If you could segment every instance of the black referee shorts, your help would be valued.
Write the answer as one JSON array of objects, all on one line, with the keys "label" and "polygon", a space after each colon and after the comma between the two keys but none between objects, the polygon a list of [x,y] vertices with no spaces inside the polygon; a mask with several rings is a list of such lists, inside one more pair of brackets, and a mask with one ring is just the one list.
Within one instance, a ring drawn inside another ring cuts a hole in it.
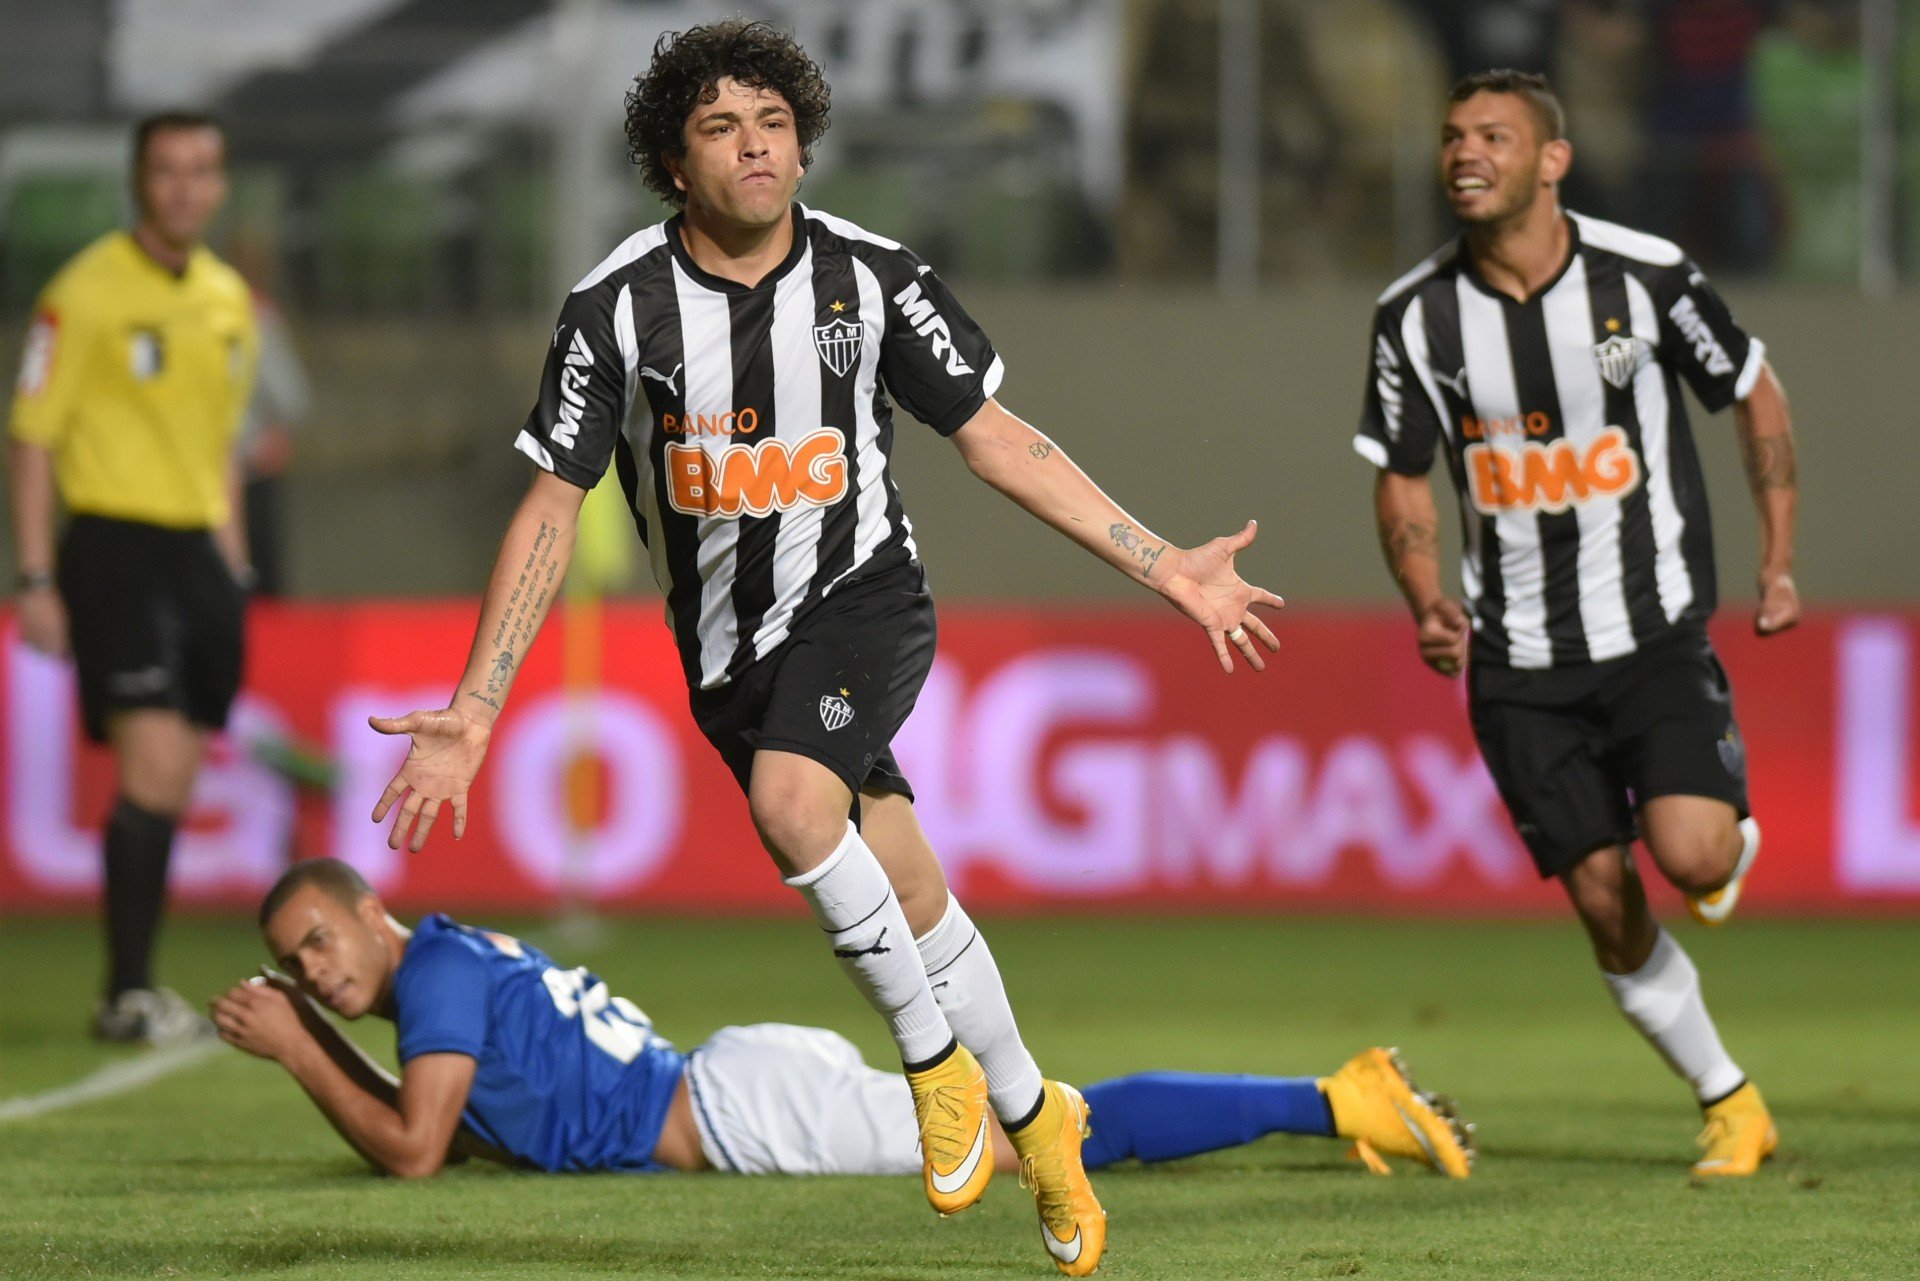
[{"label": "black referee shorts", "polygon": [[906,563],[843,584],[796,620],[788,639],[725,686],[690,693],[692,715],[745,792],[749,787],[754,752],[764,749],[790,752],[813,759],[834,772],[857,795],[868,788],[914,798],[889,745],[911,711],[932,666],[937,634],[935,611],[920,564]]},{"label": "black referee shorts", "polygon": [[1565,669],[1523,670],[1476,663],[1469,667],[1469,708],[1476,739],[1500,793],[1542,877],[1560,876],[1597,849],[1630,842],[1639,835],[1633,811],[1650,799],[1665,795],[1696,795],[1727,801],[1743,819],[1750,814],[1744,744],[1734,718],[1729,681],[1703,630],[1686,626],[1625,657]]},{"label": "black referee shorts", "polygon": [[66,605],[85,730],[94,742],[106,742],[109,717],[118,712],[149,707],[179,710],[194,724],[211,729],[224,729],[241,680],[245,595],[207,531],[174,529],[83,514],[69,524],[58,555],[58,584]]}]

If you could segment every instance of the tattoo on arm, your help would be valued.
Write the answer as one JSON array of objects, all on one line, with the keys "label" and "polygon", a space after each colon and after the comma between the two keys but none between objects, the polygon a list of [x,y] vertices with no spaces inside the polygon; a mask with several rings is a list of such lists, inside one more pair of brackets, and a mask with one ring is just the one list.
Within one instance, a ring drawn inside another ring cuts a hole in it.
[{"label": "tattoo on arm", "polygon": [[1149,541],[1146,536],[1130,524],[1122,522],[1109,525],[1109,535],[1114,544],[1129,554],[1132,559],[1141,566],[1143,578],[1149,578],[1155,566],[1166,550],[1165,543]]},{"label": "tattoo on arm", "polygon": [[1790,435],[1755,436],[1743,434],[1740,439],[1743,461],[1751,488],[1757,494],[1767,490],[1797,488],[1797,465],[1793,441]]},{"label": "tattoo on arm", "polygon": [[1050,456],[1057,447],[1049,441],[1040,440],[1032,443],[1028,446],[1028,452],[1038,460],[1043,460]]},{"label": "tattoo on arm", "polygon": [[483,687],[467,691],[471,697],[496,710],[501,710],[507,689],[533,641],[545,607],[558,581],[560,566],[556,555],[561,530],[543,520],[536,533],[536,537],[491,640],[495,651]]},{"label": "tattoo on arm", "polygon": [[1404,517],[1391,516],[1380,519],[1378,526],[1379,541],[1396,579],[1404,578],[1404,567],[1411,558],[1420,557],[1439,561],[1439,547],[1436,529],[1419,521]]}]

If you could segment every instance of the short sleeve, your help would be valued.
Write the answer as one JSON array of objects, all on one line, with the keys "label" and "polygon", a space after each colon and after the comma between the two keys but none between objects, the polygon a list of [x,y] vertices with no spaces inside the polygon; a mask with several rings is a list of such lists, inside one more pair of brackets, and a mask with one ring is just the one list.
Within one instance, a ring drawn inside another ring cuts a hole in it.
[{"label": "short sleeve", "polygon": [[1704,406],[1715,412],[1748,395],[1758,379],[1764,360],[1764,344],[1748,335],[1734,317],[1729,307],[1691,259],[1662,273],[1657,294],[1662,360],[1684,377]]},{"label": "short sleeve", "polygon": [[395,1000],[398,1031],[397,1055],[402,1063],[427,1053],[456,1053],[479,1059],[489,1030],[491,982],[486,961],[454,935],[419,936],[410,944],[396,983]]},{"label": "short sleeve", "polygon": [[1005,367],[985,333],[932,270],[909,251],[889,253],[888,271],[882,277],[887,294],[885,335],[880,358],[880,373],[890,395],[908,412],[944,436],[950,436],[975,415],[1000,386]]},{"label": "short sleeve", "polygon": [[627,399],[626,366],[618,334],[622,294],[600,284],[572,293],[564,304],[550,343],[537,401],[514,445],[539,466],[582,489],[591,490],[606,472],[625,416]]},{"label": "short sleeve", "polygon": [[1364,405],[1353,444],[1356,451],[1379,468],[1410,476],[1423,476],[1431,469],[1441,432],[1435,409],[1414,367],[1403,330],[1404,314],[1383,306],[1376,311]]},{"label": "short sleeve", "polygon": [[10,418],[11,437],[24,442],[52,448],[64,436],[78,392],[84,383],[85,335],[81,317],[63,299],[55,284],[38,301],[25,341]]}]

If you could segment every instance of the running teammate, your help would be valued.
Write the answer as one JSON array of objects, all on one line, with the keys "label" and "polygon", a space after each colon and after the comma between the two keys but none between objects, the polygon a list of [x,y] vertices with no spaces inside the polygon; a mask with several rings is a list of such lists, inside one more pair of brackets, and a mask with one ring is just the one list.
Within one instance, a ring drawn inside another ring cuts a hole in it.
[{"label": "running teammate", "polygon": [[[1706,1118],[1698,1176],[1750,1175],[1777,1145],[1776,1129],[1758,1091],[1721,1045],[1690,958],[1651,916],[1630,848],[1636,836],[1704,924],[1729,918],[1760,846],[1728,681],[1705,634],[1716,593],[1709,507],[1680,389],[1683,380],[1710,411],[1731,406],[1763,533],[1756,631],[1766,637],[1794,626],[1800,609],[1791,571],[1796,488],[1793,442],[1785,397],[1763,354],[1681,248],[1652,236],[1560,209],[1557,186],[1572,161],[1559,103],[1542,77],[1498,70],[1467,78],[1453,90],[1441,137],[1440,173],[1464,235],[1387,289],[1375,316],[1368,395],[1355,448],[1379,468],[1375,500],[1383,551],[1416,619],[1422,659],[1448,677],[1467,667],[1470,717],[1484,759],[1540,872],[1564,884],[1620,1010],[1694,1090]],[[1435,506],[1426,475],[1442,446],[1462,506],[1464,605],[1442,594]]]},{"label": "running teammate", "polygon": [[449,708],[372,721],[381,732],[412,735],[411,753],[375,808],[376,821],[399,807],[389,842],[419,848],[446,802],[458,837],[492,727],[568,563],[581,497],[614,465],[664,593],[698,724],[739,782],[766,850],[811,906],[836,958],[892,1031],[917,1101],[929,1201],[943,1214],[965,1209],[983,1193],[991,1168],[977,1159],[990,1103],[1028,1166],[1048,1251],[1068,1275],[1092,1272],[1104,1247],[1105,1217],[1080,1166],[1084,1110],[1076,1094],[1044,1079],[1022,1041],[990,951],[949,890],[911,807],[912,792],[889,747],[930,669],[935,633],[933,606],[890,465],[893,401],[953,441],[972,471],[1030,512],[1168,600],[1202,627],[1223,669],[1278,643],[1249,607],[1282,603],[1233,572],[1254,525],[1195,549],[1175,548],[1115,504],[1048,438],[998,405],[1002,358],[929,266],[896,242],[794,201],[813,144],[827,127],[829,89],[800,47],[765,24],[728,21],[665,36],[627,99],[630,148],[650,187],[681,212],[632,236],[575,286],[553,331],[541,395],[516,444],[539,468],[503,540],[468,663]]},{"label": "running teammate", "polygon": [[[912,1094],[903,1077],[868,1068],[848,1040],[823,1029],[778,1025],[724,1028],[687,1055],[656,1035],[645,1014],[585,969],[562,969],[529,943],[432,915],[408,931],[348,865],[322,858],[296,864],[262,901],[261,928],[271,954],[290,976],[239,984],[211,1004],[221,1036],[239,1048],[278,1063],[302,1086],[339,1133],[378,1170],[409,1177],[432,1175],[452,1156],[483,1155],[545,1170],[718,1170],[752,1174],[910,1174],[921,1168]],[[1126,1159],[1163,1160],[1243,1144],[1273,1132],[1350,1138],[1371,1168],[1384,1173],[1383,1151],[1466,1178],[1473,1155],[1469,1131],[1448,1106],[1414,1089],[1390,1051],[1364,1051],[1326,1079],[1158,1073],[1130,1076],[1086,1088],[1102,1123],[1082,1154],[1090,1167]],[[396,1080],[319,1014],[316,1001],[349,1020],[371,1013],[395,1022],[401,1072]],[[996,1126],[990,1159],[1003,1171],[1018,1169],[1018,1156]]]},{"label": "running teammate", "polygon": [[[240,681],[246,561],[232,445],[253,377],[258,339],[245,281],[201,243],[226,196],[225,141],[219,126],[205,116],[171,113],[146,119],[135,130],[133,179],[137,216],[132,230],[108,234],[78,254],[50,281],[37,304],[11,418],[11,486],[18,567],[16,607],[22,638],[38,651],[74,657],[85,733],[112,746],[119,794],[104,835],[107,979],[94,1030],[105,1040],[158,1042],[204,1033],[207,1025],[176,993],[152,983],[151,956],[164,902],[170,852],[211,732],[224,727]],[[56,489],[71,518],[55,556]]]}]

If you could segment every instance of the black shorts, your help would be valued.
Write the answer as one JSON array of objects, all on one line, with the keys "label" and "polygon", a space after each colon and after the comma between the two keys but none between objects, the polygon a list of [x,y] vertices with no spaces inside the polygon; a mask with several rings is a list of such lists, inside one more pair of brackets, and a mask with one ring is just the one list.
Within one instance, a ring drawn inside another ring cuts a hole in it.
[{"label": "black shorts", "polygon": [[692,690],[690,701],[694,720],[725,761],[744,793],[748,788],[755,751],[764,749],[791,752],[815,760],[834,772],[856,794],[868,789],[914,797],[889,747],[931,670],[938,629],[922,566],[910,562],[844,583],[798,618],[785,642],[722,687]]},{"label": "black shorts", "polygon": [[1560,875],[1600,848],[1632,842],[1638,834],[1633,811],[1649,799],[1665,795],[1696,795],[1727,801],[1743,819],[1750,814],[1744,745],[1735,722],[1728,679],[1703,631],[1685,627],[1632,655],[1579,667],[1530,671],[1474,663],[1469,669],[1469,707],[1477,742],[1503,799],[1543,878]]},{"label": "black shorts", "polygon": [[111,714],[141,708],[170,708],[181,712],[193,723],[211,729],[224,728],[241,679],[245,595],[207,531],[170,528],[81,514],[70,522],[58,555],[58,584],[67,609],[85,731],[95,742],[105,742]]}]

